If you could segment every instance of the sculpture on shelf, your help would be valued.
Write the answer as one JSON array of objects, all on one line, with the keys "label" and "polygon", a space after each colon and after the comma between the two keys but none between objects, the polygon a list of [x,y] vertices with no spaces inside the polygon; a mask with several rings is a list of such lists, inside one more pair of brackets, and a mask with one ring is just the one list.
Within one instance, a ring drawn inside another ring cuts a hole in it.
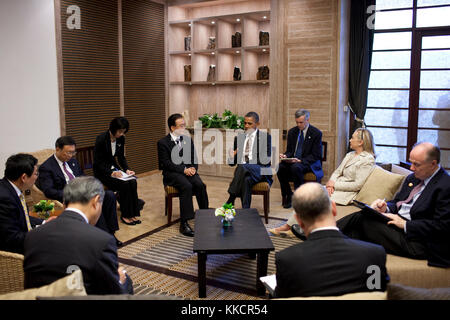
[{"label": "sculpture on shelf", "polygon": [[184,38],[184,47],[185,51],[190,51],[191,49],[190,45],[191,43],[191,38],[192,37],[188,36]]},{"label": "sculpture on shelf", "polygon": [[259,45],[262,46],[268,46],[269,44],[269,32],[260,31],[259,36]]},{"label": "sculpture on shelf", "polygon": [[190,82],[191,80],[191,65],[184,65],[184,81],[186,82]]},{"label": "sculpture on shelf", "polygon": [[232,46],[233,48],[237,47],[241,47],[241,34],[240,32],[236,32],[235,35],[232,35]]},{"label": "sculpture on shelf", "polygon": [[241,72],[239,67],[235,66],[234,68],[233,79],[234,81],[238,81],[241,80]]},{"label": "sculpture on shelf", "polygon": [[208,74],[207,78],[207,82],[214,82],[215,80],[215,76],[216,66],[214,65],[210,65]]},{"label": "sculpture on shelf", "polygon": [[257,80],[268,80],[269,78],[269,67],[266,65],[262,66],[261,65],[258,69],[257,76]]},{"label": "sculpture on shelf", "polygon": [[216,47],[216,41],[215,37],[211,36],[213,37],[209,37],[209,41],[208,44],[207,49],[212,50],[214,50]]}]

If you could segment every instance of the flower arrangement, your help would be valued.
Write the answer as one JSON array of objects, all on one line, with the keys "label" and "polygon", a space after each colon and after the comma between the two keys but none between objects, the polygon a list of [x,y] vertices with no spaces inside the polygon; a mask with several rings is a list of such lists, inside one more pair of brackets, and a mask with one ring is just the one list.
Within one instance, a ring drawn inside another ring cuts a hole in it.
[{"label": "flower arrangement", "polygon": [[216,112],[212,115],[206,114],[198,118],[202,123],[202,128],[214,128],[237,129],[244,129],[244,117],[234,114],[229,110],[225,109],[225,110],[221,118]]},{"label": "flower arrangement", "polygon": [[222,223],[226,226],[230,226],[236,214],[234,207],[231,203],[226,203],[221,207],[216,209],[215,212],[215,216],[222,216]]},{"label": "flower arrangement", "polygon": [[43,219],[47,219],[51,216],[49,215],[54,212],[55,203],[49,200],[40,200],[38,203],[33,206],[35,212],[38,213],[39,217]]}]

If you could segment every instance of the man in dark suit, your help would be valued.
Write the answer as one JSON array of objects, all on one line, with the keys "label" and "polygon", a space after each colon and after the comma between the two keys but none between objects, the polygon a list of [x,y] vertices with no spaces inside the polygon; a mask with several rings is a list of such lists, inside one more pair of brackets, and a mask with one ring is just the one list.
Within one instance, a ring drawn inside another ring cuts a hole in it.
[{"label": "man in dark suit", "polygon": [[245,133],[239,134],[234,140],[234,145],[229,155],[228,163],[231,167],[237,165],[234,175],[229,187],[228,192],[230,195],[227,203],[234,204],[236,197],[241,197],[242,208],[250,208],[252,192],[252,186],[259,182],[268,182],[270,186],[273,183],[271,167],[271,137],[267,132],[263,132],[258,129],[259,125],[259,115],[255,112],[250,112],[245,115],[244,120]]},{"label": "man in dark suit", "polygon": [[450,178],[448,174],[440,165],[440,148],[429,143],[425,142],[415,145],[410,154],[411,169],[414,173],[406,178],[400,190],[392,200],[388,202],[378,199],[371,204],[372,208],[384,214],[391,220],[386,223],[371,217],[361,211],[345,217],[338,221],[338,227],[346,234],[351,237],[376,243],[382,245],[388,253],[418,259],[427,259],[429,265],[443,267],[450,267]]},{"label": "man in dark suit", "polygon": [[[63,202],[63,190],[67,183],[76,177],[83,176],[84,173],[74,155],[76,154],[76,142],[71,136],[64,136],[57,139],[55,145],[55,154],[51,156],[43,163],[39,166],[39,177],[36,183],[37,187],[43,191],[46,197]],[[103,202],[102,213],[96,225],[99,228],[113,235],[119,228],[117,220],[117,207],[115,195],[112,191],[107,190],[105,194],[105,198]],[[117,245],[121,246],[122,242],[116,239]]]},{"label": "man in dark suit", "polygon": [[276,280],[275,297],[318,296],[335,296],[354,292],[377,291],[384,291],[389,280],[385,266],[386,258],[385,250],[381,246],[366,242],[350,239],[341,233],[336,226],[335,218],[336,214],[336,204],[330,200],[327,190],[321,184],[313,182],[302,185],[295,192],[293,198],[293,206],[296,213],[296,218],[307,236],[307,240],[276,253]]},{"label": "man in dark suit", "polygon": [[[280,155],[281,162],[280,163],[277,174],[280,184],[282,196],[282,203],[284,208],[290,208],[292,205],[292,191],[288,181],[294,181],[294,190],[304,183],[304,175],[308,172],[313,172],[319,183],[324,174],[323,174],[321,162],[322,156],[322,133],[319,129],[309,124],[310,116],[310,112],[303,109],[298,109],[295,114],[295,119],[297,126],[292,128],[288,131],[287,142],[287,148],[285,153]],[[291,158],[294,160],[282,160],[286,158]]]},{"label": "man in dark suit", "polygon": [[64,200],[67,208],[58,218],[28,233],[25,239],[24,254],[25,288],[34,288],[47,285],[78,269],[82,271],[85,289],[88,294],[112,294],[133,293],[132,282],[122,267],[118,267],[116,241],[111,235],[99,229],[94,227],[101,213],[103,199],[105,194],[102,183],[93,177],[86,176],[70,180],[64,189]]},{"label": "man in dark suit", "polygon": [[29,216],[27,207],[25,202],[24,191],[30,189],[33,185],[38,176],[37,159],[31,155],[27,154],[17,154],[9,157],[6,162],[4,178],[0,180],[0,250],[18,253],[22,254],[24,241],[26,234],[34,227],[41,224],[43,220]]},{"label": "man in dark suit", "polygon": [[208,197],[205,185],[198,174],[198,163],[194,146],[192,139],[185,135],[185,120],[181,114],[172,114],[168,119],[168,126],[171,132],[166,136],[159,140],[157,144],[159,164],[159,170],[162,170],[164,185],[169,185],[177,188],[179,192],[180,208],[180,233],[187,236],[194,236],[194,233],[187,220],[194,219],[194,212],[192,196],[195,195],[200,209],[207,209],[209,205]]}]

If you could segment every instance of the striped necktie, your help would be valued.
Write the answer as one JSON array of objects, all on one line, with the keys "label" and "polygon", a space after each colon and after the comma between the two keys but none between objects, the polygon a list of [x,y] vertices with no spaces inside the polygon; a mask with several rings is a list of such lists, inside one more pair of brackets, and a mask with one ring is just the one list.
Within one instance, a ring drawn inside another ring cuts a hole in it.
[{"label": "striped necktie", "polygon": [[301,130],[298,137],[297,145],[295,153],[295,158],[300,159],[301,157],[302,152],[302,148],[304,140],[303,130]]},{"label": "striped necktie", "polygon": [[396,205],[399,210],[402,204],[406,204],[410,202],[413,198],[420,190],[424,184],[424,182],[422,179],[419,184],[414,187],[411,191],[407,199],[406,199],[402,201],[398,201],[396,204]]},{"label": "striped necktie", "polygon": [[28,210],[23,193],[21,193],[21,195],[19,197],[21,201],[22,206],[24,211],[26,223],[28,231],[31,231],[32,229],[31,222],[30,224],[30,219],[28,214]]},{"label": "striped necktie", "polygon": [[64,162],[63,165],[63,169],[64,171],[67,175],[69,179],[69,181],[74,179],[75,178],[69,171],[67,167],[68,166],[67,162]]}]

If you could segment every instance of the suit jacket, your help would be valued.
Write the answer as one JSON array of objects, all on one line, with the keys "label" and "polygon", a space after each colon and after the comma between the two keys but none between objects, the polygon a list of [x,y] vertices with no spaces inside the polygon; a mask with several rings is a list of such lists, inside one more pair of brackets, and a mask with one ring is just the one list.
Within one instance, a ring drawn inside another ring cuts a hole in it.
[{"label": "suit jacket", "polygon": [[[38,188],[42,190],[46,197],[60,201],[62,204],[63,200],[63,190],[66,184],[66,180],[64,176],[63,172],[53,154],[45,162],[40,165],[39,170],[39,176],[36,184]],[[73,158],[67,162],[75,177],[83,176],[84,173],[76,159]]]},{"label": "suit jacket", "polygon": [[[311,170],[316,176],[319,182],[324,175],[321,162],[322,156],[322,132],[310,124],[307,131],[307,135],[304,139],[300,160],[302,160],[302,163],[309,166]],[[285,154],[288,158],[293,158],[295,154],[295,151],[298,139],[299,131],[300,131],[298,127],[293,127],[288,131],[287,142],[287,148]]]},{"label": "suit jacket", "polygon": [[109,131],[107,131],[97,136],[94,149],[94,160],[93,167],[94,175],[100,180],[102,180],[102,177],[110,177],[113,170],[110,168],[113,166],[118,169],[125,171],[129,169],[129,167],[125,157],[125,136],[116,139],[116,151],[114,156],[112,155],[111,142]]},{"label": "suit jacket", "polygon": [[[171,178],[170,173],[174,172],[184,174],[185,168],[193,167],[198,171],[198,162],[195,149],[194,144],[191,138],[187,136],[180,136],[182,146],[181,150],[173,149],[176,147],[176,143],[171,139],[171,135],[169,134],[157,142],[159,170],[162,170],[164,184],[171,184]],[[172,157],[172,152],[179,161],[175,161]]]},{"label": "suit jacket", "polygon": [[348,153],[339,166],[333,173],[329,179],[335,181],[335,191],[330,198],[338,204],[345,205],[349,204],[356,196],[361,189],[374,167],[375,159],[372,154],[365,151],[355,156],[355,151]]},{"label": "suit jacket", "polygon": [[368,272],[367,267],[374,265],[379,267],[379,290],[384,291],[389,280],[385,266],[386,256],[384,248],[378,245],[348,238],[339,231],[335,230],[324,230],[311,233],[306,241],[292,246],[277,253],[276,258],[276,270],[277,286],[275,290],[275,297],[318,296],[327,296],[340,295],[348,293],[370,291],[367,285],[368,278],[375,274],[373,271]]},{"label": "suit jacket", "polygon": [[[271,167],[271,153],[272,149],[271,140],[271,135],[266,132],[257,129],[256,137],[256,141],[253,142],[252,151],[251,149],[252,156],[252,160],[248,163],[260,165],[264,167]],[[232,160],[227,162],[230,166],[234,166],[242,161],[245,146],[244,145],[246,136],[245,133],[239,133],[234,139],[233,150],[237,149],[237,153]]]},{"label": "suit jacket", "polygon": [[[17,195],[16,191],[6,178],[0,180],[0,250],[19,253],[23,254],[23,246],[25,237],[28,232],[24,211],[20,199]],[[33,227],[42,223],[42,219],[35,218],[30,216],[30,222]]]},{"label": "suit jacket", "polygon": [[[271,172],[270,165],[271,167],[271,153],[272,149],[271,140],[271,135],[266,132],[257,129],[256,136],[256,141],[254,141],[251,152],[252,154],[252,159],[248,162],[251,164],[255,164],[260,167],[265,167],[269,169],[267,173]],[[233,159],[228,159],[228,163],[231,167],[241,163],[245,149],[245,145],[244,145],[246,137],[245,133],[239,133],[234,139],[233,150],[237,150],[237,152]],[[266,174],[261,177],[261,181],[265,180],[271,185],[273,181],[271,174]],[[261,172],[260,168],[253,166],[248,166],[247,170],[257,170],[257,172],[255,171],[255,176],[260,176]]]},{"label": "suit jacket", "polygon": [[116,240],[109,234],[89,224],[78,213],[66,210],[56,219],[28,233],[25,242],[24,260],[25,288],[33,288],[49,284],[67,275],[74,267],[78,267],[82,271],[85,288],[88,294],[111,294],[132,293],[130,289],[131,279],[127,278],[127,280],[122,286],[119,282]]},{"label": "suit jacket", "polygon": [[[406,222],[406,235],[407,239],[416,240],[422,243],[427,247],[429,265],[450,267],[450,177],[444,169],[440,168],[434,177],[429,182],[419,197],[415,202],[410,211],[411,220]],[[393,200],[388,202],[388,206],[391,212],[397,214],[398,210],[396,206],[397,202],[407,199],[411,191],[420,181],[411,173],[405,180],[400,190],[395,196]]]}]

